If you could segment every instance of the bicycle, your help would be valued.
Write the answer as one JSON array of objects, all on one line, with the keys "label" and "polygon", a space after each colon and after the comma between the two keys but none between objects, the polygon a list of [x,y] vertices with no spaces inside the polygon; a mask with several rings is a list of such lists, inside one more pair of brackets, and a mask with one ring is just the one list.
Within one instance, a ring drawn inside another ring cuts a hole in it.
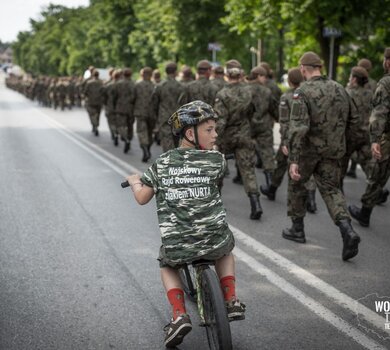
[{"label": "bicycle", "polygon": [[[210,350],[232,350],[232,343],[230,325],[227,313],[226,304],[223,295],[219,280],[215,271],[209,267],[214,264],[214,261],[200,259],[184,265],[179,270],[180,277],[182,281],[183,289],[190,301],[196,303],[201,322],[200,326],[205,327]],[[122,189],[130,186],[128,181],[121,183]]]},{"label": "bicycle", "polygon": [[221,289],[219,280],[215,271],[209,267],[214,264],[214,261],[204,260],[201,259],[185,265],[179,271],[183,286],[184,291],[190,300],[197,303],[197,308],[201,321],[200,326],[205,327],[210,350],[228,350],[232,349],[232,343],[230,325],[227,313],[226,304]]}]

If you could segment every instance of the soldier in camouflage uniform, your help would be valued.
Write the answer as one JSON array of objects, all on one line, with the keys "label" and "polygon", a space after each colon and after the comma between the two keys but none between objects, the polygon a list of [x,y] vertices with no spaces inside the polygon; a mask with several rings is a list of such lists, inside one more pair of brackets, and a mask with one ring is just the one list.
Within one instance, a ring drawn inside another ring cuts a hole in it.
[{"label": "soldier in camouflage uniform", "polygon": [[155,124],[155,119],[152,107],[152,96],[154,89],[154,85],[151,81],[152,72],[152,68],[148,67],[144,67],[141,71],[142,80],[136,83],[135,90],[134,115],[137,122],[137,128],[136,128],[140,146],[143,152],[142,162],[146,162],[151,158],[150,148],[153,142],[153,131]]},{"label": "soldier in camouflage uniform", "polygon": [[217,151],[212,150],[217,138],[215,129],[217,116],[210,106],[200,101],[195,101],[180,108],[170,119],[174,133],[181,138],[180,147],[162,154],[142,176],[134,175],[127,178],[138,204],[146,204],[156,195],[157,210],[162,242],[159,258],[161,271],[161,276],[169,301],[172,306],[172,321],[165,327],[166,334],[164,345],[170,348],[182,343],[183,337],[193,328],[185,307],[183,289],[178,270],[184,263],[190,263],[195,260],[204,259],[215,261],[215,268],[218,275],[227,309],[227,314],[230,320],[241,320],[245,318],[245,305],[239,302],[236,295],[233,249],[234,245],[234,238],[226,220],[226,215],[220,192],[220,187],[227,165],[223,155]]},{"label": "soldier in camouflage uniform", "polygon": [[166,65],[165,69],[167,76],[165,80],[155,87],[152,97],[152,104],[153,110],[156,120],[155,132],[158,133],[160,139],[163,152],[165,152],[175,147],[175,142],[172,134],[170,125],[168,123],[169,118],[179,107],[178,99],[183,90],[183,86],[175,79],[177,71],[177,67],[176,63],[172,62]]},{"label": "soldier in camouflage uniform", "polygon": [[369,128],[372,154],[376,162],[369,178],[366,190],[361,199],[362,205],[361,209],[353,205],[349,207],[350,214],[363,226],[369,227],[370,218],[373,208],[381,199],[383,189],[387,182],[390,176],[390,47],[385,49],[383,67],[384,65],[385,75],[379,82],[373,98],[373,109],[370,117]]},{"label": "soldier in camouflage uniform", "polygon": [[217,67],[213,67],[212,72],[212,78],[211,83],[216,86],[217,90],[217,92],[221,90],[227,83],[224,78],[224,71],[223,67],[219,66],[215,66]]},{"label": "soldier in camouflage uniform", "polygon": [[124,153],[128,153],[130,149],[130,145],[133,135],[134,114],[133,114],[135,94],[135,84],[131,79],[132,73],[131,69],[125,68],[123,71],[123,78],[115,83],[113,90],[114,99],[115,103],[115,107],[116,121],[117,129],[121,137],[125,144],[124,147]]},{"label": "soldier in camouflage uniform", "polygon": [[184,65],[181,70],[179,75],[180,81],[183,85],[185,85],[193,81],[194,79],[193,72],[192,74],[192,69],[188,66]]},{"label": "soldier in camouflage uniform", "polygon": [[370,147],[368,127],[371,110],[371,104],[373,95],[371,89],[367,89],[365,86],[368,80],[368,73],[364,68],[357,66],[352,68],[348,86],[346,89],[360,117],[359,125],[360,129],[360,133],[359,138],[353,139],[347,145],[347,151],[343,159],[342,180],[346,174],[349,160],[354,152],[356,152],[356,160],[361,166],[367,177],[369,176],[373,165]]},{"label": "soldier in camouflage uniform", "polygon": [[59,105],[62,111],[65,109],[67,101],[67,82],[65,77],[61,77],[57,86],[57,91],[59,103]]},{"label": "soldier in camouflage uniform", "polygon": [[[365,58],[359,60],[358,65],[356,66],[364,68],[367,72],[368,80],[364,86],[364,87],[372,92],[372,96],[375,92],[376,86],[377,86],[377,82],[373,79],[369,77],[369,73],[372,69],[372,65],[371,61]],[[354,152],[351,156],[351,164],[349,169],[346,174],[348,176],[353,178],[357,178],[356,169],[356,168],[358,161],[358,155]]]},{"label": "soldier in camouflage uniform", "polygon": [[368,80],[364,87],[372,91],[372,94],[374,94],[377,86],[377,82],[369,76],[369,74],[372,68],[372,64],[371,61],[365,58],[364,58],[360,60],[359,61],[357,65],[358,66],[364,68],[367,72],[368,76]]},{"label": "soldier in camouflage uniform", "polygon": [[156,70],[153,70],[152,78],[152,82],[156,85],[158,85],[161,81],[161,74],[159,70],[158,69],[154,69]]},{"label": "soldier in camouflage uniform", "polygon": [[100,114],[103,102],[103,81],[99,77],[99,72],[95,69],[92,74],[92,78],[86,83],[84,92],[85,98],[85,104],[92,126],[92,131],[97,137],[99,134],[98,130],[99,124]]},{"label": "soldier in camouflage uniform", "polygon": [[218,141],[218,145],[223,153],[228,154],[234,153],[235,157],[236,163],[241,174],[245,191],[249,196],[251,208],[250,219],[255,220],[259,220],[263,212],[260,204],[259,193],[254,166],[254,159],[255,155],[254,144],[251,137],[251,122],[255,108],[252,101],[252,96],[251,92],[245,84],[241,82],[242,78],[242,71],[241,64],[235,60],[231,60],[226,63],[225,72],[229,83],[221,90],[217,94],[214,105],[215,110],[219,117],[217,131],[219,135]]},{"label": "soldier in camouflage uniform", "polygon": [[256,110],[253,122],[255,127],[252,131],[252,135],[255,141],[256,148],[260,158],[261,159],[267,186],[270,186],[271,178],[275,167],[273,141],[273,130],[274,120],[278,118],[278,106],[270,88],[267,85],[268,78],[266,70],[260,66],[253,69],[252,70],[250,75],[249,86],[256,101]]},{"label": "soldier in camouflage uniform", "polygon": [[313,174],[319,190],[327,206],[330,215],[335,224],[339,227],[343,239],[342,260],[348,260],[357,255],[360,238],[352,228],[344,196],[339,187],[341,172],[341,160],[346,150],[346,134],[353,137],[353,127],[359,122],[359,117],[352,113],[352,104],[345,89],[338,83],[321,76],[322,63],[318,55],[312,52],[307,52],[300,58],[300,70],[306,81],[294,93],[290,118],[289,141],[289,171],[290,177],[288,195],[288,214],[292,219],[293,224],[291,228],[283,230],[283,237],[300,243],[306,243],[303,220],[306,210],[306,193],[305,184]]},{"label": "soldier in camouflage uniform", "polygon": [[[271,200],[275,200],[275,197],[277,189],[281,184],[285,173],[288,167],[288,135],[290,116],[293,99],[293,95],[295,91],[304,80],[299,68],[293,68],[288,71],[288,83],[291,89],[289,90],[281,96],[279,107],[279,117],[281,141],[276,156],[277,165],[275,171],[273,172],[271,181],[269,186],[260,186],[261,193],[267,196]],[[313,175],[306,184],[305,186],[308,192],[307,196],[308,198],[306,208],[310,213],[315,213],[317,209],[315,198],[315,191],[316,187]]]},{"label": "soldier in camouflage uniform", "polygon": [[111,138],[115,146],[118,146],[118,133],[116,121],[115,105],[114,96],[113,90],[116,82],[120,79],[121,75],[120,70],[116,71],[113,68],[109,70],[110,79],[104,83],[103,90],[103,98],[105,109],[105,113],[111,135]]},{"label": "soldier in camouflage uniform", "polygon": [[200,60],[197,65],[197,80],[191,82],[185,85],[184,86],[184,90],[179,99],[179,104],[181,105],[197,100],[203,101],[211,105],[213,104],[217,91],[217,87],[211,83],[209,79],[211,74],[211,64],[206,60]]}]

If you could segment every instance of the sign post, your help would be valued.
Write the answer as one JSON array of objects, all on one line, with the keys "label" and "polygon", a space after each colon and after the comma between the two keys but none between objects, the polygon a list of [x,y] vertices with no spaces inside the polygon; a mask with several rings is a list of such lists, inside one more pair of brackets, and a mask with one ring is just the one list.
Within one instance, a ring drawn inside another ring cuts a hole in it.
[{"label": "sign post", "polygon": [[217,51],[221,51],[221,44],[217,43],[209,43],[208,46],[208,51],[212,51],[212,62],[216,63],[217,61]]},{"label": "sign post", "polygon": [[341,37],[342,33],[341,34],[341,30],[334,28],[329,27],[325,27],[323,30],[323,37],[328,38],[330,38],[330,51],[329,64],[328,75],[329,79],[333,79],[333,70],[334,50],[334,46],[335,38]]}]

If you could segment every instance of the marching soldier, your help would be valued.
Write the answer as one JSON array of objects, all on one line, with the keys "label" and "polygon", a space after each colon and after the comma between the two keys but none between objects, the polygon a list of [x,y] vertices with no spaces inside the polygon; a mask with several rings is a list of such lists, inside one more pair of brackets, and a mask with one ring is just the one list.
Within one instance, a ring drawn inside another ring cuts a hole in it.
[{"label": "marching soldier", "polygon": [[86,83],[84,92],[85,96],[85,104],[92,126],[92,131],[97,137],[99,134],[98,130],[99,124],[100,114],[102,106],[103,100],[102,90],[103,84],[102,80],[99,79],[99,72],[95,69],[92,74],[92,78]]}]

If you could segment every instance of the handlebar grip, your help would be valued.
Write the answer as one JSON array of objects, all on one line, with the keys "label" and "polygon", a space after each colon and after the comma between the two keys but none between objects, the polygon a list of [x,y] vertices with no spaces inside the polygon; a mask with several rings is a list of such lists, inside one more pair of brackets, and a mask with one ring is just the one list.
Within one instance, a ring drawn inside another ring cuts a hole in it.
[{"label": "handlebar grip", "polygon": [[124,188],[131,186],[130,185],[128,181],[123,182],[121,183],[121,187]]}]

